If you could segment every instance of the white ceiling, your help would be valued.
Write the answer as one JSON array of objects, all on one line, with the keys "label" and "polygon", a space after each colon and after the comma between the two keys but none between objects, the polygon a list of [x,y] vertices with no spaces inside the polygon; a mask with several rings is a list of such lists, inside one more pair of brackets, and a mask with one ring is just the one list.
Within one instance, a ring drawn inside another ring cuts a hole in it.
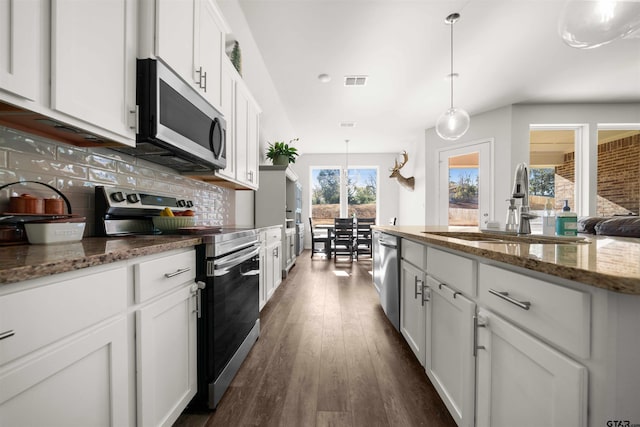
[{"label": "white ceiling", "polygon": [[[343,152],[348,138],[350,152],[398,152],[413,142],[424,140],[424,129],[433,127],[438,117],[449,105],[449,82],[445,77],[450,71],[450,28],[443,19],[452,12],[460,13],[461,17],[454,27],[454,71],[461,76],[455,80],[454,106],[466,109],[471,116],[513,103],[640,102],[640,37],[630,37],[595,49],[583,50],[567,47],[558,35],[557,28],[563,0],[240,0],[240,4],[289,118],[301,142],[297,144],[303,153]],[[368,84],[363,87],[344,87],[343,78],[347,74],[369,75]],[[333,77],[329,83],[322,83],[316,78],[323,72]],[[355,128],[343,129],[338,124],[344,121],[356,122]]]}]

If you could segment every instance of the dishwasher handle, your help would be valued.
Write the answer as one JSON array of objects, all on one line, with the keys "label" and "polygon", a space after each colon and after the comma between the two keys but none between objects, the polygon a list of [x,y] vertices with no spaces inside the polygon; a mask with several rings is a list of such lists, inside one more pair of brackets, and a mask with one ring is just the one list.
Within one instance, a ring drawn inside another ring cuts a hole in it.
[{"label": "dishwasher handle", "polygon": [[382,241],[379,241],[379,244],[382,246],[393,249],[397,249],[397,245],[390,244],[386,242]]}]

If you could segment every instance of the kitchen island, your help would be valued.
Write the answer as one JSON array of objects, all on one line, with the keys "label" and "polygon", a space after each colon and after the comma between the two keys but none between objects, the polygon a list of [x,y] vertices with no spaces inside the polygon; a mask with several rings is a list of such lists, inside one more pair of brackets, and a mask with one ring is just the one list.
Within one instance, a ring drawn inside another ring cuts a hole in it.
[{"label": "kitchen island", "polygon": [[608,290],[631,294],[640,294],[640,238],[611,237],[581,234],[585,243],[549,244],[539,244],[523,242],[501,242],[491,243],[484,241],[472,241],[428,233],[453,232],[480,232],[477,227],[415,226],[377,226],[375,229],[419,242],[435,245],[472,255],[526,269],[536,273],[548,274],[556,277],[575,281]]},{"label": "kitchen island", "polygon": [[640,423],[640,408],[637,404],[637,386],[640,382],[640,369],[637,363],[640,346],[637,329],[640,324],[640,239],[584,235],[582,240],[548,237],[559,241],[542,241],[544,236],[520,236],[485,233],[471,227],[379,226],[375,230],[401,237],[400,308],[400,331],[459,426],[602,426],[617,420],[629,424]]}]

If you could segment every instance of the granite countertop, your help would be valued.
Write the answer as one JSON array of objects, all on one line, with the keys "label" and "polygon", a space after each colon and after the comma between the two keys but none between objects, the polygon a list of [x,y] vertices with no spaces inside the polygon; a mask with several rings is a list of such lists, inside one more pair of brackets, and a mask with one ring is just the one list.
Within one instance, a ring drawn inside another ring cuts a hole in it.
[{"label": "granite countertop", "polygon": [[569,244],[496,243],[469,241],[428,233],[446,231],[480,232],[476,227],[401,226],[376,226],[375,229],[416,241],[432,244],[496,261],[613,291],[623,293],[640,295],[640,239],[587,235],[580,235],[589,243]]},{"label": "granite countertop", "polygon": [[162,236],[93,237],[85,238],[79,242],[45,245],[32,245],[26,244],[0,247],[0,285],[22,281],[83,268],[95,266],[176,249],[195,246],[203,242],[199,236],[166,235]]}]

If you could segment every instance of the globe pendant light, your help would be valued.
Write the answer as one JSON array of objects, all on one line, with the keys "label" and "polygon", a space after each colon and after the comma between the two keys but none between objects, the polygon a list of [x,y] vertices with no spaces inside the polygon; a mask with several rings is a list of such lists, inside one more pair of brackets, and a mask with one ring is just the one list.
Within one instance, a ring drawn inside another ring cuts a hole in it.
[{"label": "globe pendant light", "polygon": [[589,49],[598,47],[629,35],[640,30],[640,2],[635,1],[593,0],[569,0],[565,5],[560,18],[558,30],[564,42],[571,47],[583,49]]},{"label": "globe pendant light", "polygon": [[461,16],[457,13],[453,13],[446,17],[445,23],[451,26],[451,74],[449,75],[450,81],[450,108],[445,111],[438,119],[436,125],[436,132],[442,139],[449,140],[457,140],[467,132],[470,124],[470,118],[468,113],[464,110],[453,106],[453,80],[458,75],[453,73],[453,25]]}]

